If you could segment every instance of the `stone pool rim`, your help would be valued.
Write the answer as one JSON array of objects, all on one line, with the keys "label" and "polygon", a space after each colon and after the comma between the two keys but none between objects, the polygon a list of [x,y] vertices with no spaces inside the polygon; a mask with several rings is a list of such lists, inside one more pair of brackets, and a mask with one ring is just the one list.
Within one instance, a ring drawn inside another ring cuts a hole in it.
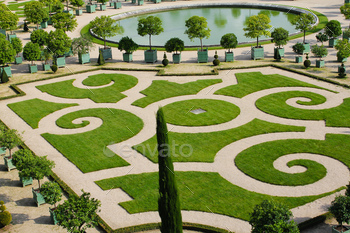
[{"label": "stone pool rim", "polygon": [[[290,13],[296,14],[300,14],[304,13],[307,14],[311,14],[314,18],[316,23],[311,26],[318,26],[319,20],[316,14],[308,10],[293,6],[259,3],[192,3],[190,4],[186,4],[174,6],[159,6],[143,9],[125,12],[117,15],[111,16],[111,18],[117,21],[123,19],[135,16],[140,15],[158,12],[164,12],[174,10],[186,9],[201,8],[210,8],[208,7],[217,8],[241,8],[260,9],[273,10]],[[103,39],[94,34],[90,28],[89,33],[94,37],[102,41]],[[220,43],[215,45],[206,45],[202,47],[221,47]],[[246,41],[238,43],[239,45],[244,44],[249,44],[255,41]],[[118,45],[118,42],[106,39],[106,42]],[[200,46],[196,45],[194,46],[185,46],[185,48],[197,48]],[[298,32],[289,34],[289,37],[298,34],[302,32],[300,31]],[[156,48],[164,48],[164,46],[151,45]],[[267,39],[261,40],[258,40],[262,42],[265,41],[270,41],[271,38]],[[139,47],[149,47],[149,45],[139,45]]]}]

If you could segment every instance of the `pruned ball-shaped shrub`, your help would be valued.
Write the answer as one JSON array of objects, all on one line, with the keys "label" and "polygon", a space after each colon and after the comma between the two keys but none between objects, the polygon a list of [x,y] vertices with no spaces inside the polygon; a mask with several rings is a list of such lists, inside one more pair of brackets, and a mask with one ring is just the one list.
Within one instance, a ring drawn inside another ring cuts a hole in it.
[{"label": "pruned ball-shaped shrub", "polygon": [[0,228],[2,228],[10,224],[12,220],[12,216],[10,212],[6,211],[2,211],[4,212],[0,212]]},{"label": "pruned ball-shaped shrub", "polygon": [[165,52],[163,58],[162,62],[163,66],[167,66],[169,63],[169,59],[168,61],[167,57]]},{"label": "pruned ball-shaped shrub", "polygon": [[55,74],[58,69],[57,65],[53,65],[52,64],[51,69]]},{"label": "pruned ball-shaped shrub", "polygon": [[309,60],[305,60],[304,63],[305,68],[307,68],[311,66],[311,61]]},{"label": "pruned ball-shaped shrub", "polygon": [[213,65],[216,66],[218,66],[220,64],[220,60],[218,59],[214,59],[213,61]]}]

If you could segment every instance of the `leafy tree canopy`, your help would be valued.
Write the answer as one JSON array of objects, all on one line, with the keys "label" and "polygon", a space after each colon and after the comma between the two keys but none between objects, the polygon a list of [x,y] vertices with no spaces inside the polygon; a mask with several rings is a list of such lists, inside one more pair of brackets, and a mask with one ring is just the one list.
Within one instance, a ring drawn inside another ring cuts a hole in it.
[{"label": "leafy tree canopy", "polygon": [[53,27],[57,29],[61,29],[66,32],[66,31],[70,31],[72,32],[77,26],[78,25],[74,15],[69,14],[71,13],[64,12],[60,12],[62,13],[58,13],[54,14],[51,18],[52,18]]},{"label": "leafy tree canopy", "polygon": [[55,182],[51,182],[47,181],[48,182],[43,183],[40,189],[40,192],[43,196],[45,200],[45,202],[56,207],[56,203],[60,201],[62,198],[62,191],[59,185]]},{"label": "leafy tree canopy", "polygon": [[33,43],[34,42],[29,42],[24,46],[23,51],[23,55],[24,59],[25,59],[32,62],[33,65],[33,61],[39,60],[40,59],[41,51],[39,44]]},{"label": "leafy tree canopy", "polygon": [[184,50],[184,41],[180,39],[175,37],[176,38],[172,38],[167,41],[164,47],[167,52],[171,52],[175,51],[176,53],[176,55],[179,50],[180,52]]},{"label": "leafy tree canopy", "polygon": [[317,41],[321,42],[323,46],[323,42],[329,41],[327,40],[329,39],[327,35],[327,34],[319,32],[316,36]]},{"label": "leafy tree canopy", "polygon": [[338,40],[337,44],[335,45],[335,49],[338,50],[337,56],[342,57],[340,58],[345,58],[350,57],[350,44],[348,40],[346,39],[342,39],[344,40]]},{"label": "leafy tree canopy", "polygon": [[11,39],[11,43],[13,48],[16,52],[17,56],[21,51],[22,53],[23,47],[21,40],[22,39],[20,39],[16,37]]},{"label": "leafy tree canopy", "polygon": [[311,50],[314,55],[319,58],[320,58],[324,57],[328,55],[328,52],[327,47],[326,49],[323,45],[319,46],[318,45],[314,45]]},{"label": "leafy tree canopy", "polygon": [[69,51],[69,50],[71,47],[72,41],[65,33],[62,29],[57,29],[54,31],[50,31],[48,38],[47,46],[50,51],[56,56],[59,56],[64,54]]},{"label": "leafy tree canopy", "polygon": [[267,15],[263,14],[257,14],[259,15],[254,15],[249,17],[246,21],[245,23],[246,27],[242,29],[247,32],[244,35],[249,38],[257,38],[257,46],[259,46],[259,42],[258,38],[261,36],[270,36],[271,34],[269,30],[272,26],[269,23],[271,22],[269,17]]},{"label": "leafy tree canopy", "polygon": [[187,34],[189,39],[190,39],[192,42],[194,38],[199,38],[200,40],[201,46],[201,50],[203,50],[203,46],[202,41],[204,38],[209,38],[211,30],[209,28],[207,24],[207,21],[205,17],[196,16],[192,16],[192,17],[185,21],[185,25],[187,28],[187,30],[185,30],[185,34]]},{"label": "leafy tree canopy", "polygon": [[305,43],[305,39],[306,31],[310,30],[314,27],[312,25],[316,23],[314,16],[311,14],[307,14],[303,13],[297,16],[292,20],[292,24],[296,26],[295,28],[304,32],[304,36],[303,43]]},{"label": "leafy tree canopy", "polygon": [[74,54],[85,54],[89,52],[90,50],[94,45],[90,37],[86,36],[82,36],[78,38],[74,38],[72,42],[72,50]]},{"label": "leafy tree canopy", "polygon": [[11,150],[15,147],[21,144],[21,138],[17,131],[18,130],[12,129],[6,129],[1,135],[1,139],[0,143],[1,147],[6,147],[9,151],[11,157]]},{"label": "leafy tree canopy", "polygon": [[102,17],[97,17],[92,21],[90,23],[90,28],[94,34],[98,36],[103,38],[104,42],[104,46],[106,49],[106,38],[108,37],[112,37],[116,35],[124,32],[124,29],[116,23],[116,21],[109,16],[100,16]]},{"label": "leafy tree canopy", "polygon": [[149,35],[149,38],[150,50],[152,50],[151,40],[151,36],[154,35],[158,35],[165,30],[163,29],[162,25],[162,22],[160,18],[155,16],[148,16],[147,18],[143,18],[138,20],[138,26],[137,31],[140,36],[144,36]]},{"label": "leafy tree canopy", "polygon": [[281,48],[281,46],[286,45],[288,41],[289,32],[285,29],[281,27],[277,28],[275,28],[275,29],[271,34],[272,39],[271,42],[274,42],[277,47]]},{"label": "leafy tree canopy", "polygon": [[345,16],[345,19],[350,19],[350,4],[348,3],[346,4],[345,4],[342,6],[340,8],[341,13]]},{"label": "leafy tree canopy", "polygon": [[0,54],[0,65],[5,65],[5,64],[13,62],[15,59],[16,52],[12,45],[9,41],[4,38],[0,38],[0,49],[1,47]]},{"label": "leafy tree canopy", "polygon": [[86,3],[82,0],[71,0],[71,4],[74,6],[78,7],[78,9]]},{"label": "leafy tree canopy", "polygon": [[229,53],[231,48],[236,48],[238,43],[238,41],[236,35],[233,33],[228,33],[226,34],[221,37],[220,44],[223,48],[228,49],[229,49]]},{"label": "leafy tree canopy", "polygon": [[31,42],[35,43],[39,45],[41,47],[45,45],[47,45],[48,36],[48,32],[47,32],[42,29],[38,29],[38,30],[33,31],[30,36],[30,38]]},{"label": "leafy tree canopy", "polygon": [[29,161],[34,159],[34,156],[30,150],[26,149],[20,149],[14,153],[12,157],[13,157],[12,161],[18,171],[22,171],[25,168],[32,162]]},{"label": "leafy tree canopy", "polygon": [[131,53],[135,51],[136,51],[139,46],[131,39],[133,38],[126,37],[122,37],[118,44],[118,48],[120,51],[124,51],[123,50],[127,53]]},{"label": "leafy tree canopy", "polygon": [[11,12],[12,11],[7,10],[0,12],[0,28],[7,30],[11,30],[11,31],[17,28],[17,23],[18,25],[19,18],[16,14]]},{"label": "leafy tree canopy", "polygon": [[341,35],[342,34],[342,30],[340,22],[336,20],[331,20],[326,24],[325,29],[325,33],[331,38],[335,38]]},{"label": "leafy tree canopy", "polygon": [[344,221],[345,222],[349,224],[350,222],[350,197],[346,196],[337,196],[332,202],[330,207],[329,210],[334,216],[339,224],[342,225]]},{"label": "leafy tree canopy", "polygon": [[45,5],[41,2],[35,1],[31,1],[27,3],[26,3],[24,8],[24,12],[26,17],[26,21],[28,21],[37,24],[37,28],[39,24],[40,23],[48,19],[48,13],[46,9],[45,10]]}]

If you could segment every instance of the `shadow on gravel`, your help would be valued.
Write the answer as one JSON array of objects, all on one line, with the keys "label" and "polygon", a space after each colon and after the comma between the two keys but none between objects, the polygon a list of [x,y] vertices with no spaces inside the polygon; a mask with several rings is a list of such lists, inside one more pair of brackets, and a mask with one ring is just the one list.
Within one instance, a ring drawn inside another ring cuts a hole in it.
[{"label": "shadow on gravel", "polygon": [[16,187],[20,187],[22,186],[20,181],[16,180],[7,179],[3,178],[4,179],[0,179],[0,186],[3,187],[1,186]]},{"label": "shadow on gravel", "polygon": [[22,214],[12,213],[12,224],[23,224],[25,222],[30,220],[29,217],[30,216],[26,214]]},{"label": "shadow on gravel", "polygon": [[25,198],[21,199],[14,202],[19,206],[28,206],[37,207],[37,206],[33,198]]},{"label": "shadow on gravel", "polygon": [[35,223],[38,224],[52,225],[53,223],[50,216],[49,215],[49,210],[47,210],[47,212],[48,216],[41,216],[35,219],[34,220]]},{"label": "shadow on gravel", "polygon": [[10,198],[7,194],[4,194],[0,193],[0,200],[3,201],[4,201],[5,205],[9,202],[10,202],[13,200],[11,199]]}]

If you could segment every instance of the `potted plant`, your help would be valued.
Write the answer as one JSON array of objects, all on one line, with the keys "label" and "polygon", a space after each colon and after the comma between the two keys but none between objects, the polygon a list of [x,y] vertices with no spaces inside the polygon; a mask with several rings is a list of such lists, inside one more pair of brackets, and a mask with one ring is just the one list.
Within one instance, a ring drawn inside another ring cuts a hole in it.
[{"label": "potted plant", "polygon": [[1,11],[0,18],[0,26],[2,34],[4,34],[6,37],[6,30],[10,30],[10,34],[7,35],[10,42],[11,42],[11,39],[16,37],[16,34],[13,34],[12,31],[17,28],[17,26],[19,19],[17,15],[9,10],[8,9],[6,5],[3,11]]},{"label": "potted plant", "polygon": [[321,33],[321,32],[317,34],[316,37],[317,41],[321,42],[323,46],[323,42],[325,42],[329,40],[328,35],[325,33]]},{"label": "potted plant", "polygon": [[0,48],[2,48],[0,51],[0,73],[4,72],[2,71],[6,72],[6,73],[8,77],[12,77],[12,74],[10,66],[7,64],[12,62],[15,60],[16,52],[12,45],[9,41],[4,38],[0,38]]},{"label": "potted plant", "polygon": [[32,22],[33,23],[37,25],[37,29],[39,29],[39,24],[49,18],[48,12],[45,7],[44,3],[37,1],[31,1],[27,3],[26,3],[24,7],[24,13],[26,17],[26,21]]},{"label": "potted plant", "polygon": [[143,5],[144,4],[144,0],[137,0],[138,4],[139,5]]},{"label": "potted plant", "polygon": [[71,14],[62,12],[63,13],[56,13],[56,14],[52,16],[52,20],[53,26],[55,29],[61,29],[65,32],[70,31],[72,32],[77,26],[77,20],[74,18],[77,17]]},{"label": "potted plant", "polygon": [[65,62],[65,58],[64,54],[70,50],[72,41],[66,34],[62,29],[57,29],[54,31],[50,31],[49,35],[48,36],[47,47],[49,50],[53,52],[54,61],[53,63],[58,67],[64,67],[66,63]]},{"label": "potted plant", "polygon": [[347,61],[347,59],[350,55],[350,50],[349,48],[350,44],[348,40],[346,39],[342,39],[344,40],[338,40],[337,45],[336,43],[335,48],[338,52],[337,53],[337,61],[339,62],[343,62]]},{"label": "potted plant", "polygon": [[[345,4],[341,6],[340,9],[341,13],[345,16],[345,19],[350,19],[350,4]],[[345,0],[345,3],[350,3],[350,0]]]},{"label": "potted plant", "polygon": [[338,67],[338,75],[340,78],[344,78],[346,75],[346,69],[344,65],[344,63],[343,63],[339,66]]},{"label": "potted plant", "polygon": [[23,48],[21,40],[18,38],[13,38],[11,41],[11,43],[13,48],[16,52],[15,63],[17,64],[21,64],[22,62],[22,58],[19,54],[21,51],[22,53]]},{"label": "potted plant", "polygon": [[311,50],[314,55],[319,58],[321,59],[318,60],[316,60],[316,67],[320,68],[325,66],[325,62],[322,58],[327,56],[328,54],[328,52],[326,48],[322,45],[323,46],[314,45],[313,47],[312,45],[312,50]]},{"label": "potted plant", "polygon": [[259,46],[259,36],[270,36],[271,34],[269,30],[267,29],[271,28],[270,22],[271,22],[269,17],[267,15],[263,14],[257,14],[259,15],[254,15],[249,17],[245,23],[247,27],[242,29],[247,32],[244,35],[249,38],[257,38],[257,42],[256,46],[251,48],[251,58],[255,60],[256,59],[263,59],[264,57],[264,48],[261,46]]},{"label": "potted plant", "polygon": [[96,12],[96,5],[92,4],[91,5],[91,0],[90,0],[89,4],[86,5],[86,9],[87,13],[92,13]]},{"label": "potted plant", "polygon": [[342,34],[342,30],[340,22],[336,20],[331,20],[326,24],[325,28],[325,32],[330,39],[329,40],[329,47],[333,48],[336,45],[337,41],[337,37],[341,35]]},{"label": "potted plant", "polygon": [[344,30],[342,35],[343,39],[345,39],[349,40],[350,38],[350,27]]},{"label": "potted plant", "polygon": [[93,33],[99,37],[102,37],[104,41],[104,47],[99,49],[103,54],[104,59],[112,59],[112,51],[111,47],[107,47],[106,44],[106,38],[109,37],[115,36],[115,35],[123,33],[123,28],[117,24],[116,24],[114,19],[113,19],[109,16],[100,16],[102,17],[97,17],[92,21],[90,23],[90,29]]},{"label": "potted plant", "polygon": [[78,8],[74,11],[76,11],[76,15],[79,16],[83,14],[82,8],[81,10],[80,7],[81,7],[86,3],[82,0],[71,0],[71,4],[76,7]]},{"label": "potted plant", "polygon": [[137,50],[138,46],[132,39],[133,38],[126,37],[122,37],[118,44],[118,49],[121,51],[125,50],[125,53],[123,53],[123,61],[125,62],[129,62],[133,61],[133,58],[132,53]]},{"label": "potted plant", "polygon": [[31,165],[34,158],[34,156],[30,150],[26,149],[21,149],[19,150],[13,154],[12,159],[13,165],[16,166],[16,167],[19,172],[18,174],[23,187],[24,187],[27,185],[31,185],[33,182],[33,180],[31,176],[29,176],[25,173],[23,171],[26,167]]},{"label": "potted plant", "polygon": [[115,9],[120,9],[122,6],[121,2],[119,2],[118,0],[113,2],[114,8]]},{"label": "potted plant", "polygon": [[288,41],[289,32],[283,28],[281,26],[280,28],[276,28],[271,34],[272,39],[271,42],[274,42],[276,47],[274,49],[274,59],[278,59],[278,54],[280,57],[284,57],[284,50],[283,45],[286,45]]},{"label": "potted plant", "polygon": [[43,71],[48,71],[50,70],[50,66],[49,61],[50,60],[53,58],[53,54],[52,53],[49,49],[45,48],[46,49],[43,49],[41,56],[41,60],[45,62],[42,65]]},{"label": "potted plant", "polygon": [[90,56],[89,52],[90,50],[94,45],[91,40],[90,37],[86,36],[82,36],[78,38],[74,38],[72,42],[72,50],[74,55],[78,54],[79,62],[81,64],[90,63]]},{"label": "potted plant", "polygon": [[305,42],[307,41],[305,39],[306,33],[307,31],[312,29],[314,26],[313,26],[316,22],[316,21],[314,17],[311,13],[309,14],[302,13],[294,18],[292,22],[292,24],[296,26],[295,28],[298,30],[299,30],[303,31],[304,35],[303,40],[304,49],[303,53],[309,53],[310,51],[310,44]]},{"label": "potted plant", "polygon": [[234,53],[229,50],[232,48],[236,48],[238,43],[237,38],[234,33],[230,33],[226,34],[221,37],[220,44],[223,48],[228,49],[228,51],[225,51],[225,62],[233,62],[234,60]]},{"label": "potted plant", "polygon": [[157,17],[153,16],[149,16],[146,18],[142,18],[138,20],[138,26],[137,31],[140,36],[144,36],[148,35],[149,37],[149,41],[150,49],[145,51],[144,54],[145,62],[148,63],[155,63],[157,60],[157,50],[152,50],[151,37],[153,35],[158,35],[165,30],[163,29],[162,25],[162,21]]},{"label": "potted plant", "polygon": [[343,222],[350,223],[350,198],[347,196],[337,196],[332,202],[330,208],[329,206],[329,211],[332,213],[339,225],[337,226],[333,226],[332,229],[332,233],[338,233],[342,232],[344,233],[348,233],[350,232],[350,228],[343,226]]},{"label": "potted plant", "polygon": [[55,182],[50,182],[46,181],[48,182],[43,183],[40,189],[40,192],[44,198],[45,202],[51,205],[54,205],[54,208],[49,208],[50,216],[55,226],[58,223],[55,212],[54,212],[57,207],[56,204],[58,202],[62,199],[62,191],[59,185]]},{"label": "potted plant", "polygon": [[37,66],[38,65],[34,64],[34,61],[39,60],[41,55],[41,50],[39,45],[35,43],[29,42],[24,46],[23,51],[23,55],[24,59],[30,61],[31,63],[29,66],[30,73],[35,73],[38,71]]},{"label": "potted plant", "polygon": [[[171,53],[175,51],[176,52],[172,54],[173,62],[173,63],[178,64],[181,62],[181,51],[185,50],[184,49],[184,43],[181,39],[174,37],[176,38],[172,38],[167,41],[164,46],[166,51]],[[179,51],[180,53],[177,52]]]},{"label": "potted plant", "polygon": [[305,50],[305,44],[301,43],[297,42],[299,43],[296,43],[296,44],[292,46],[293,51],[297,54],[298,54],[300,55],[296,56],[296,63],[301,63],[303,60],[301,55],[302,55]]},{"label": "potted plant", "polygon": [[100,5],[100,9],[101,11],[105,11],[107,9],[106,6],[107,8],[106,2],[109,0],[98,0],[101,4]]}]

